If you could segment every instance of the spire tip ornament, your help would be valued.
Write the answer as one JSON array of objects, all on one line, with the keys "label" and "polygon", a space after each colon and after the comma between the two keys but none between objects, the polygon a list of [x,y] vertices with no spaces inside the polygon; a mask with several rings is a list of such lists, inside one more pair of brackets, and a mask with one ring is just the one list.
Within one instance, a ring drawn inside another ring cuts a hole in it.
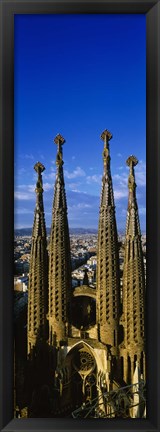
[{"label": "spire tip ornament", "polygon": [[58,144],[63,145],[65,142],[65,140],[61,134],[59,132],[59,135],[58,133],[54,139],[54,142],[56,145],[60,145]]},{"label": "spire tip ornament", "polygon": [[135,156],[131,155],[131,157],[130,155],[126,161],[126,163],[130,168],[132,166],[133,167],[137,165],[138,164],[138,160]]},{"label": "spire tip ornament", "polygon": [[42,173],[45,169],[44,165],[39,162],[37,162],[34,166],[34,168],[38,175],[38,179],[37,180],[35,192],[38,194],[41,193],[43,193],[43,189],[42,185],[43,185],[42,177]]},{"label": "spire tip ornament", "polygon": [[38,173],[42,173],[45,169],[44,165],[39,162],[37,162],[34,166],[35,171]]},{"label": "spire tip ornament", "polygon": [[107,143],[110,139],[112,139],[113,136],[107,129],[103,131],[101,135],[101,138],[104,142],[106,139]]},{"label": "spire tip ornament", "polygon": [[54,139],[54,142],[57,146],[57,152],[56,165],[61,168],[64,163],[62,158],[63,154],[62,150],[62,146],[65,142],[65,140],[61,134],[59,132],[59,135],[58,133]]},{"label": "spire tip ornament", "polygon": [[110,171],[110,161],[109,146],[109,142],[112,137],[112,135],[106,128],[106,131],[105,129],[101,135],[101,138],[104,142],[103,157],[104,167],[104,171],[105,173]]}]

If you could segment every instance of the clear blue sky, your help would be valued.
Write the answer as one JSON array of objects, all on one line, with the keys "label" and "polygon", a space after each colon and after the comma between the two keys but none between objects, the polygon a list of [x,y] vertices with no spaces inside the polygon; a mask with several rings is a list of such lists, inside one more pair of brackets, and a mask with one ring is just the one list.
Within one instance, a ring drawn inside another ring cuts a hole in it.
[{"label": "clear blue sky", "polygon": [[127,186],[128,169],[126,165],[126,158],[133,153],[139,160],[136,170],[137,196],[142,231],[145,231],[146,207],[145,201],[146,181],[146,35],[146,20],[144,15],[69,15],[15,15],[15,104],[14,108],[15,118],[15,228],[32,227],[35,202],[35,186],[36,176],[32,166],[38,161],[42,162],[46,168],[43,176],[44,186],[44,203],[46,218],[46,225],[50,228],[55,172],[56,145],[52,142],[57,133],[61,133],[67,141],[63,147],[64,169],[69,221],[70,227],[86,227],[97,228],[100,198],[102,170],[103,170],[102,157],[103,143],[99,137],[106,127],[113,135],[110,145],[111,155],[111,169],[113,180],[118,230],[125,230],[128,191]]}]

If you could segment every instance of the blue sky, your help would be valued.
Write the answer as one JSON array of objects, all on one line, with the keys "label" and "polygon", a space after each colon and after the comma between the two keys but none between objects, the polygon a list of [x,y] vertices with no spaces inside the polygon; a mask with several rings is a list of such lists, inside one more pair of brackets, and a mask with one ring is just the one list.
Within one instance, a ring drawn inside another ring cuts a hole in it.
[{"label": "blue sky", "polygon": [[74,227],[97,228],[103,167],[102,159],[103,143],[99,137],[106,127],[114,136],[110,142],[111,164],[118,230],[125,230],[128,192],[127,188],[128,168],[126,164],[127,157],[132,153],[140,160],[136,168],[137,197],[142,231],[145,231],[146,209],[145,197],[146,187],[146,22],[145,15],[54,15],[15,15],[15,46],[14,65],[15,95],[14,114],[15,130],[14,137],[15,159],[15,228],[31,227],[33,223],[33,216],[35,204],[35,189],[36,175],[33,168],[37,161],[43,162],[46,169],[43,176],[46,225],[50,227],[56,167],[55,163],[56,153],[56,146],[52,141],[59,132],[67,139],[63,147],[64,171],[68,210],[69,226]]}]

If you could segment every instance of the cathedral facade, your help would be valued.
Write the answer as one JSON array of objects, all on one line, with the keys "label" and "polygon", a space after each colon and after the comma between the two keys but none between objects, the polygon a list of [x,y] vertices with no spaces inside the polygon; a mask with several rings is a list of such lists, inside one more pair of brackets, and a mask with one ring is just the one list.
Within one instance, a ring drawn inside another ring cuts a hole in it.
[{"label": "cathedral facade", "polygon": [[[96,287],[90,286],[86,271],[84,278],[83,285],[73,288],[71,281],[71,265],[70,242],[67,212],[67,204],[63,168],[63,154],[62,147],[65,141],[59,133],[54,140],[57,147],[56,165],[57,167],[53,201],[50,240],[48,252],[43,203],[43,188],[42,173],[45,168],[39,161],[34,167],[38,175],[36,187],[36,203],[33,230],[28,293],[28,323],[27,327],[28,355],[30,362],[35,361],[37,346],[44,346],[49,359],[43,364],[50,369],[50,376],[42,383],[50,386],[56,396],[50,412],[52,417],[81,416],[82,411],[86,413],[86,417],[113,417],[117,416],[115,409],[116,394],[121,394],[124,416],[133,417],[143,416],[141,412],[134,409],[133,387],[145,381],[145,329],[144,325],[145,293],[145,280],[140,227],[136,194],[136,185],[134,168],[139,161],[132,155],[126,160],[129,167],[128,188],[128,204],[126,225],[123,282],[122,293],[120,289],[119,251],[113,188],[111,172],[110,141],[113,135],[106,129],[101,136],[104,144],[103,153],[103,170],[99,217],[97,252]],[[119,415],[123,417],[122,408]]]}]

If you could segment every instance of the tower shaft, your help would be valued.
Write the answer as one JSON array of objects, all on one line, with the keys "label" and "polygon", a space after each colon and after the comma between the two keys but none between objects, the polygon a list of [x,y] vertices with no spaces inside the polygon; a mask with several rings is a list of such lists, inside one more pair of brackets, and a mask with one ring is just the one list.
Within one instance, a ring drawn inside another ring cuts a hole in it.
[{"label": "tower shaft", "polygon": [[103,153],[104,171],[102,181],[102,187],[100,209],[99,217],[98,240],[97,263],[97,320],[99,327],[99,334],[101,342],[111,346],[112,353],[117,355],[118,333],[119,307],[119,268],[118,245],[118,240],[116,223],[114,199],[110,166],[109,141],[112,137],[112,136],[106,129],[101,136],[104,141],[104,149]]},{"label": "tower shaft", "polygon": [[121,353],[124,358],[124,378],[126,382],[130,382],[135,369],[136,361],[140,364],[140,373],[145,377],[145,353],[144,314],[145,282],[144,271],[144,267],[142,250],[140,226],[136,196],[136,185],[135,180],[134,167],[138,162],[135,157],[132,156],[128,158],[127,163],[130,167],[130,171],[128,181],[129,194],[126,226],[125,245],[124,267],[123,274],[123,311],[121,320],[124,330],[124,341],[122,345]]},{"label": "tower shaft", "polygon": [[43,165],[38,162],[34,168],[38,174],[38,178],[35,191],[37,196],[32,234],[32,240],[30,264],[29,275],[28,298],[28,325],[27,329],[28,349],[28,353],[29,355],[34,347],[40,338],[42,340],[47,340],[47,321],[46,317],[48,305],[48,258],[46,234],[46,230],[44,214],[43,199],[43,192],[42,173],[45,168]]},{"label": "tower shaft", "polygon": [[67,335],[70,293],[71,289],[71,268],[70,247],[69,230],[68,226],[67,209],[63,170],[62,149],[62,145],[65,141],[61,135],[57,135],[55,142],[58,146],[57,157],[56,161],[57,169],[52,214],[52,220],[50,241],[49,264],[49,339],[51,345],[58,343],[62,340],[64,340]]}]

